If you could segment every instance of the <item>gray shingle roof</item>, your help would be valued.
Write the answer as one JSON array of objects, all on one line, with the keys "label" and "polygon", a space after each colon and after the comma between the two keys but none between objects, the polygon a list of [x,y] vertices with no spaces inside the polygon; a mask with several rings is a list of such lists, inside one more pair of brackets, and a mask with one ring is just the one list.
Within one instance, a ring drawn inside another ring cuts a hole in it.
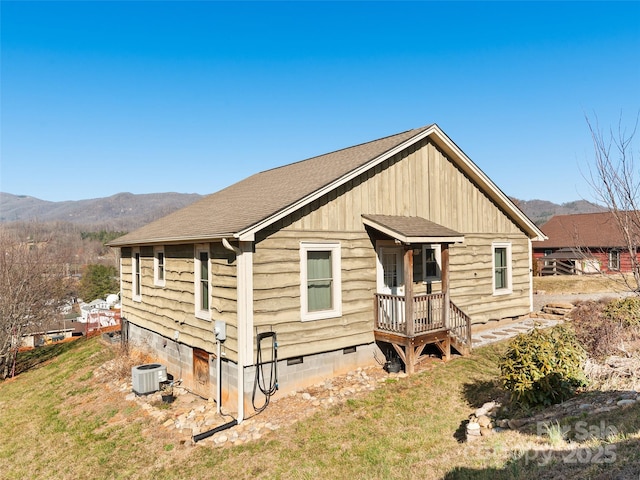
[{"label": "gray shingle roof", "polygon": [[412,216],[375,215],[367,214],[362,216],[366,223],[401,241],[408,243],[415,242],[426,242],[431,241],[438,242],[447,239],[453,242],[458,241],[462,241],[463,234],[428,220],[421,217]]},{"label": "gray shingle roof", "polygon": [[373,141],[258,173],[215,193],[193,204],[155,221],[111,242],[110,246],[119,246],[191,240],[201,240],[226,237],[247,229],[313,193],[425,131],[432,126],[425,126]]}]

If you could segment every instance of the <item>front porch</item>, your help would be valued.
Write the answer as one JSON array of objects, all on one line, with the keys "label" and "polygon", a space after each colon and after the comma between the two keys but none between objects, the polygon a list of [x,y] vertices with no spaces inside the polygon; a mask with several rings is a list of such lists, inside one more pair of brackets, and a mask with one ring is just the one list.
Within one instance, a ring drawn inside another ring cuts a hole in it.
[{"label": "front porch", "polygon": [[[434,344],[440,350],[445,361],[450,360],[451,346],[464,355],[469,354],[471,350],[471,319],[442,293],[413,296],[408,303],[405,296],[382,294],[375,294],[375,312],[374,335],[376,340],[390,343],[405,365],[406,373],[412,374],[418,364],[428,357],[422,353],[427,345]],[[448,309],[443,307],[448,303]],[[404,320],[411,317],[409,322]]]}]

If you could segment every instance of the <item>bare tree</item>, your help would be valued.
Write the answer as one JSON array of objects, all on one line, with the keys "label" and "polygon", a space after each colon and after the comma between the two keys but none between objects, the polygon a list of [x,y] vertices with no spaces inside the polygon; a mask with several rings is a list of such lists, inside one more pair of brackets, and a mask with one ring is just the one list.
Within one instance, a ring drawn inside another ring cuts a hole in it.
[{"label": "bare tree", "polygon": [[61,305],[64,301],[68,291],[64,274],[59,262],[50,256],[45,244],[36,238],[20,238],[11,234],[6,229],[0,228],[0,378],[5,378],[11,374],[23,334],[29,330],[42,328],[58,317]]},{"label": "bare tree", "polygon": [[619,246],[627,250],[629,254],[633,276],[622,276],[626,286],[633,291],[640,292],[640,263],[638,259],[638,250],[640,243],[640,171],[636,170],[634,159],[633,142],[638,126],[638,116],[633,128],[629,133],[623,125],[621,116],[616,130],[611,129],[605,134],[600,128],[596,120],[595,126],[586,116],[587,123],[593,143],[595,155],[593,169],[590,169],[590,183],[594,194],[599,202],[606,206],[612,215],[621,233],[624,244]]}]

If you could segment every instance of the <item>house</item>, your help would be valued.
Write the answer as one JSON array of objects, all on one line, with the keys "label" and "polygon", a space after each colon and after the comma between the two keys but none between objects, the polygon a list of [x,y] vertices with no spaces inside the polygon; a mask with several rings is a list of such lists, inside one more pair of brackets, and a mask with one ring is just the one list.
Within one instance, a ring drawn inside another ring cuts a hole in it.
[{"label": "house", "polygon": [[433,124],[270,170],[263,171],[109,243],[121,251],[123,337],[149,350],[192,390],[228,406],[236,404],[240,422],[251,403],[266,401],[277,387],[283,393],[374,362],[374,354],[398,355],[409,373],[424,357],[425,345],[436,345],[447,359],[452,346],[463,353],[469,352],[471,324],[528,314],[532,309],[531,241],[545,236],[437,125]]},{"label": "house", "polygon": [[[612,212],[554,215],[541,229],[548,238],[543,241],[534,241],[533,245],[534,253],[534,258],[538,265],[538,272],[542,275],[567,274],[606,273],[627,273],[632,271],[631,257],[623,234]],[[640,234],[637,234],[638,241],[634,244],[640,244]]]}]

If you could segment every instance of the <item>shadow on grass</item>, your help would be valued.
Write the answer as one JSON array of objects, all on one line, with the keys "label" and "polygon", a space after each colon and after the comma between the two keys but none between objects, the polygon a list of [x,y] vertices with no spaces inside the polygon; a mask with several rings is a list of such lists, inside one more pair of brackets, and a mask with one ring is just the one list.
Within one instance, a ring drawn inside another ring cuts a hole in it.
[{"label": "shadow on grass", "polygon": [[38,347],[27,351],[19,352],[17,356],[15,374],[16,376],[29,370],[39,365],[49,361],[66,352],[73,347],[74,342],[66,342]]},{"label": "shadow on grass", "polygon": [[501,387],[498,379],[493,379],[491,380],[479,380],[472,383],[465,383],[462,387],[464,396],[469,405],[474,408],[480,408],[484,403],[492,401],[503,401],[506,397],[506,392]]}]

